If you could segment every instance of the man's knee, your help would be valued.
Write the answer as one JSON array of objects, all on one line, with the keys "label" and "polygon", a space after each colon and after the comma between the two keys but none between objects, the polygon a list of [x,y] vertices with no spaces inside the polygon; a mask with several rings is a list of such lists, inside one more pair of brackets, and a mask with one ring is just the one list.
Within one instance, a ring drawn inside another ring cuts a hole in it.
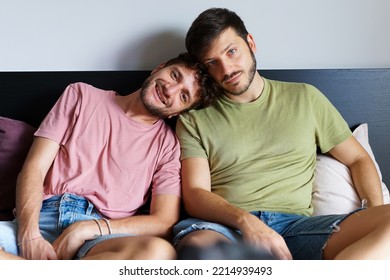
[{"label": "man's knee", "polygon": [[175,250],[171,243],[164,239],[156,237],[145,237],[141,243],[139,247],[143,248],[144,254],[146,259],[176,259],[177,255]]},{"label": "man's knee", "polygon": [[179,246],[187,246],[206,247],[211,246],[219,242],[231,242],[229,239],[222,234],[218,232],[211,230],[199,230],[192,232],[183,237],[179,244]]},{"label": "man's knee", "polygon": [[190,233],[183,237],[180,241],[176,248],[177,253],[179,259],[205,259],[204,255],[204,251],[205,251],[219,243],[232,243],[229,239],[222,234],[212,230],[198,230]]},{"label": "man's knee", "polygon": [[151,259],[176,259],[176,252],[171,244],[167,241],[159,237],[145,236],[133,236],[131,237],[124,237],[107,240],[98,244],[91,249],[86,256],[85,259],[121,259],[119,260],[132,259],[144,260]]}]

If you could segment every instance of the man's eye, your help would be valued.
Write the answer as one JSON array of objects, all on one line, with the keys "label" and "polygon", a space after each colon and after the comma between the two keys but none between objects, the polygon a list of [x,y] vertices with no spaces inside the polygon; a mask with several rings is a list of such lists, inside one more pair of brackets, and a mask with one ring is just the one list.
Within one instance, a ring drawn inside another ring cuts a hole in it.
[{"label": "man's eye", "polygon": [[178,75],[174,70],[171,75],[172,76],[172,80],[173,78],[176,82],[178,78]]},{"label": "man's eye", "polygon": [[237,50],[235,49],[231,49],[228,51],[229,55],[231,55],[235,54]]},{"label": "man's eye", "polygon": [[212,60],[214,61],[209,61],[206,63],[206,67],[210,67],[215,65],[216,63],[216,61]]},{"label": "man's eye", "polygon": [[182,92],[181,93],[181,98],[183,103],[186,103],[188,100],[186,93]]}]

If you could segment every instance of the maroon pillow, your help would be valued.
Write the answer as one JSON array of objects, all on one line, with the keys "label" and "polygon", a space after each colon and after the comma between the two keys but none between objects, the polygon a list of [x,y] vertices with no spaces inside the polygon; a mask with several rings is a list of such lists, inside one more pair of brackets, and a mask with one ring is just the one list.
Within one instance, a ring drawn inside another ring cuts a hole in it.
[{"label": "maroon pillow", "polygon": [[15,192],[16,180],[22,166],[32,143],[35,128],[34,128],[28,124],[21,121],[3,117],[0,117],[0,220],[10,220],[14,218],[12,213],[15,206]]}]

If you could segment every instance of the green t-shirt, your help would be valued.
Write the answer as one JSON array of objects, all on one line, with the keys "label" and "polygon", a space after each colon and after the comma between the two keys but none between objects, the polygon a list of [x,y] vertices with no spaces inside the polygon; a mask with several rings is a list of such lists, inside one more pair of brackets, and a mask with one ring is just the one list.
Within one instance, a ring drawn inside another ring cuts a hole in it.
[{"label": "green t-shirt", "polygon": [[201,110],[193,110],[182,115],[178,118],[176,130],[181,144],[181,158],[207,158],[210,166],[212,192],[223,197],[232,204],[248,211],[273,211],[308,215],[312,213],[311,200],[317,149],[317,145],[322,152],[326,152],[352,135],[348,125],[335,108],[319,90],[310,85],[298,83],[289,83],[264,79],[265,84],[261,96],[254,102],[242,104],[233,101],[224,96],[212,106]]}]

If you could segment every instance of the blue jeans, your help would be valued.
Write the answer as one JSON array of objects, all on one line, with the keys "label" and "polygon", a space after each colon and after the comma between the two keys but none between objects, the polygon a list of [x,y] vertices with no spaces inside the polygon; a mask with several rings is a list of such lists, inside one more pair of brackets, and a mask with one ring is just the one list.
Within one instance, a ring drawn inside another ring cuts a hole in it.
[{"label": "blue jeans", "polygon": [[[280,234],[284,239],[294,259],[307,260],[315,260],[322,259],[323,250],[327,241],[332,233],[338,230],[338,224],[351,214],[362,209],[359,209],[349,214],[343,215],[329,215],[310,217],[300,215],[279,213],[275,212],[255,211],[251,213],[260,219],[268,226]],[[174,226],[174,246],[177,246],[183,237],[192,232],[199,230],[213,230],[223,235],[234,243],[242,241],[242,236],[240,231],[230,228],[220,224],[214,223],[192,218],[190,218],[180,222]]]},{"label": "blue jeans", "polygon": [[[44,201],[43,200],[39,222],[39,227],[43,238],[51,243],[55,241],[57,238],[68,226],[77,221],[96,219],[100,219],[102,218],[97,212],[93,204],[84,198],[73,194],[66,193],[61,196],[54,196]],[[4,221],[0,222],[0,246],[7,252],[16,255],[20,255],[19,249],[17,245],[17,239],[18,221],[16,219],[12,221]],[[79,250],[74,258],[77,259],[83,258],[90,249],[97,244],[108,239],[131,235],[125,234],[112,234],[101,236],[95,239],[86,241]]]}]

